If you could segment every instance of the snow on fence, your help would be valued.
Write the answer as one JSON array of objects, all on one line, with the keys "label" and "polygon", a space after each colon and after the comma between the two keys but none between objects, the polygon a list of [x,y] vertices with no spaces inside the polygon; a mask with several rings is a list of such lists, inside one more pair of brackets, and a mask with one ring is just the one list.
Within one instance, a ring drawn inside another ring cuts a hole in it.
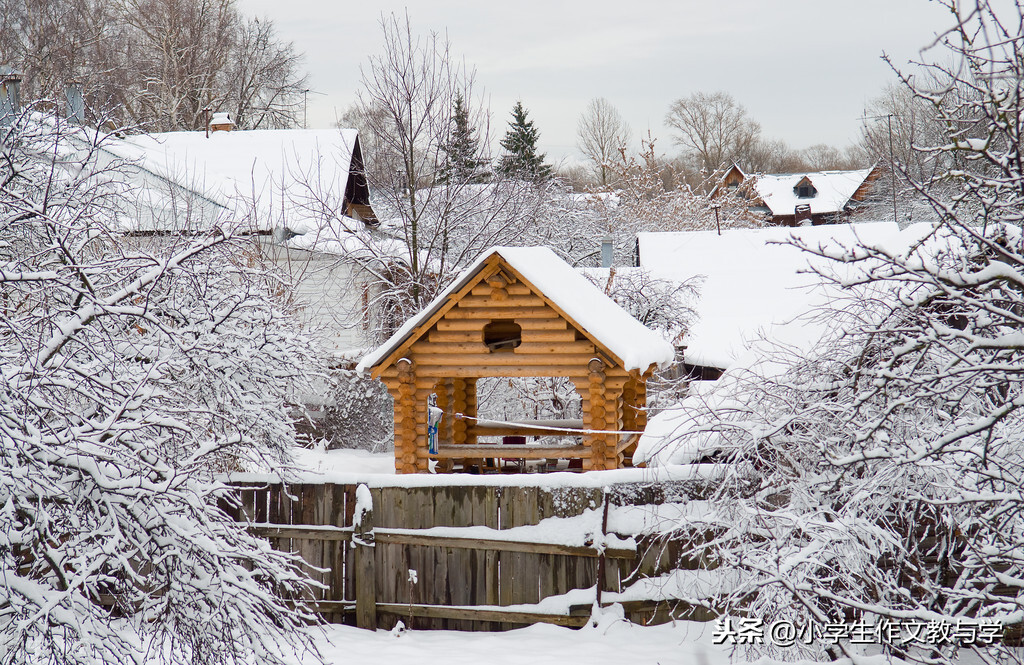
[{"label": "snow on fence", "polygon": [[233,515],[267,538],[274,548],[299,553],[309,566],[311,576],[325,586],[312,601],[325,620],[371,628],[391,628],[400,620],[411,627],[427,629],[502,630],[542,621],[567,626],[585,626],[594,604],[621,603],[628,618],[639,623],[659,623],[684,616],[698,621],[713,618],[709,611],[666,599],[664,583],[678,567],[698,569],[706,562],[686,560],[686,543],[645,534],[660,507],[677,506],[693,498],[693,485],[666,483],[640,483],[607,487],[464,485],[373,487],[351,483],[281,484],[233,483],[239,487],[241,506]]}]

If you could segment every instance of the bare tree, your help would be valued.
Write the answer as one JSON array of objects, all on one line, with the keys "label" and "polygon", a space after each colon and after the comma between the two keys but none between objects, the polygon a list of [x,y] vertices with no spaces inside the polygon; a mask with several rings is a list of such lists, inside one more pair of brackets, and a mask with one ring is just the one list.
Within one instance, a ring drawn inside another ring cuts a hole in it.
[{"label": "bare tree", "polygon": [[226,69],[224,80],[226,98],[221,108],[233,109],[232,117],[240,129],[269,129],[295,127],[301,124],[299,119],[302,112],[303,94],[306,88],[306,76],[299,72],[302,57],[292,43],[279,41],[273,22],[265,19],[242,19],[237,28]]},{"label": "bare tree", "polygon": [[159,131],[202,129],[205,121],[204,108],[219,107],[225,96],[217,84],[229,61],[239,18],[231,0],[120,0],[119,17],[133,27],[138,51],[140,81],[133,87],[132,94],[120,100],[130,111],[130,118],[149,118],[149,129]]},{"label": "bare tree", "polygon": [[611,228],[632,230],[624,235],[627,242],[631,242],[637,231],[677,231],[760,226],[764,218],[751,212],[747,197],[750,193],[746,187],[728,191],[716,190],[715,185],[721,182],[722,171],[715,171],[691,184],[685,180],[695,174],[682,172],[659,156],[655,147],[656,140],[649,134],[642,140],[639,155],[633,156],[622,150],[619,161],[613,165],[619,185],[618,199],[611,213],[614,221]]},{"label": "bare tree", "polygon": [[712,171],[744,160],[748,152],[759,140],[761,129],[759,124],[749,117],[745,108],[727,93],[719,91],[713,93],[697,92],[671,103],[665,119],[666,124],[680,133],[673,138],[690,159],[694,168]]},{"label": "bare tree", "polygon": [[631,140],[632,131],[619,113],[606,98],[601,97],[592,99],[578,121],[577,128],[577,147],[593,162],[599,185],[605,188],[609,183],[609,178],[612,173],[611,164],[619,159],[622,150],[626,149]]},{"label": "bare tree", "polygon": [[244,20],[231,0],[118,0],[112,3],[95,0],[1,0],[0,5],[0,51],[7,63],[24,73],[24,98],[50,98],[62,103],[65,86],[71,81],[81,82],[90,115],[95,111],[122,126],[141,124],[156,132],[202,128],[205,107],[234,112],[241,127],[280,127],[297,125],[297,109],[306,78],[299,71],[300,58],[292,44],[279,40],[269,19]]},{"label": "bare tree", "polygon": [[384,53],[372,56],[363,72],[359,119],[370,133],[376,152],[367,158],[393,166],[393,170],[374,169],[367,173],[384,219],[383,230],[397,238],[404,256],[401,262],[393,261],[395,238],[380,237],[382,244],[368,249],[379,272],[382,298],[388,300],[389,318],[400,323],[430,300],[437,289],[488,246],[517,241],[520,230],[533,223],[540,201],[536,185],[511,177],[497,176],[482,185],[474,172],[457,178],[445,168],[455,120],[456,100],[462,98],[463,128],[475,137],[478,155],[464,157],[480,164],[489,163],[489,116],[473,95],[474,73],[452,57],[448,41],[436,33],[418,37],[413,31],[408,18],[389,15],[380,20],[385,42]]}]

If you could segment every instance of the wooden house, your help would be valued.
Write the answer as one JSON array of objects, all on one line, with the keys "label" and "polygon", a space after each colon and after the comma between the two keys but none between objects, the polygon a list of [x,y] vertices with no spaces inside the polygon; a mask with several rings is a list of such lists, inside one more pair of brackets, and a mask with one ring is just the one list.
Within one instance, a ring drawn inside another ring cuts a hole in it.
[{"label": "wooden house", "polygon": [[[385,382],[395,402],[395,462],[398,473],[428,472],[430,459],[438,459],[441,470],[452,468],[446,461],[497,457],[531,459],[581,459],[583,470],[618,469],[646,424],[646,382],[656,368],[672,362],[674,349],[667,341],[641,324],[546,247],[511,248],[499,247],[484,253],[460,278],[359,364],[359,370]],[[582,398],[582,423],[536,422],[499,423],[478,420],[476,384],[483,377],[569,377]],[[573,435],[581,436],[580,445],[481,444],[478,439],[485,436]],[[436,453],[428,448],[428,405],[433,395],[443,416],[438,428]]]},{"label": "wooden house", "polygon": [[712,193],[712,197],[745,187],[744,197],[749,199],[751,211],[762,214],[774,224],[785,226],[816,225],[848,222],[850,212],[866,199],[873,184],[881,175],[881,167],[849,171],[826,171],[810,173],[776,174],[747,174],[734,164],[724,175],[720,184]]}]

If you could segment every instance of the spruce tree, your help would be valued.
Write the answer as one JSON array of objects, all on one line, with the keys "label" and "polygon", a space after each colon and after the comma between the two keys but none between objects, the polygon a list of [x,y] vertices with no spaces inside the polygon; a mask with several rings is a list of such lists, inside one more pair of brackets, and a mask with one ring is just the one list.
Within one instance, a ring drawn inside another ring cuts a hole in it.
[{"label": "spruce tree", "polygon": [[452,120],[453,125],[447,141],[439,147],[445,155],[444,162],[439,170],[437,181],[441,183],[466,182],[478,183],[487,181],[490,175],[487,169],[487,160],[478,157],[479,149],[478,140],[469,122],[469,111],[460,92],[454,102]]},{"label": "spruce tree", "polygon": [[523,107],[522,102],[518,101],[512,111],[513,118],[501,143],[506,153],[502,158],[498,167],[503,174],[537,180],[546,180],[552,175],[552,167],[544,162],[545,154],[537,154],[537,144],[539,133],[531,120],[527,120],[527,112]]}]

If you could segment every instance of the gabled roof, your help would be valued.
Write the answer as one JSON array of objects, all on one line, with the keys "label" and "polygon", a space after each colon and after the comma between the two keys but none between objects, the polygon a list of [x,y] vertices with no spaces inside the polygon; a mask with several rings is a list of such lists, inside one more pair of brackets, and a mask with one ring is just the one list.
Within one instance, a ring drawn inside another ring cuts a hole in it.
[{"label": "gabled roof", "polygon": [[339,216],[347,213],[343,205],[358,137],[355,129],[329,130],[256,130],[221,132],[176,132],[131,136],[107,144],[108,151],[134,164],[144,172],[197,193],[228,211],[235,211],[243,201],[255,206],[258,230],[267,231],[278,227],[299,228],[304,221],[333,208]]},{"label": "gabled roof", "polygon": [[663,366],[673,361],[674,351],[670,343],[640,323],[582,275],[545,247],[494,247],[484,253],[422,311],[410,319],[386,342],[361,360],[357,369],[364,373],[379,366],[397,352],[408,347],[426,332],[424,325],[455,306],[459,293],[481,276],[484,267],[495,260],[502,262],[514,271],[551,306],[562,314],[570,324],[588,336],[595,344],[609,352],[624,369],[644,372],[653,365]]},{"label": "gabled roof", "polygon": [[[773,216],[792,216],[797,204],[810,204],[813,215],[836,213],[842,211],[873,172],[873,168],[850,171],[826,171],[810,173],[782,174],[775,175],[769,174],[753,176],[753,188],[757,195],[770,210]],[[808,180],[817,192],[813,198],[798,198],[795,188],[804,180]]]}]

